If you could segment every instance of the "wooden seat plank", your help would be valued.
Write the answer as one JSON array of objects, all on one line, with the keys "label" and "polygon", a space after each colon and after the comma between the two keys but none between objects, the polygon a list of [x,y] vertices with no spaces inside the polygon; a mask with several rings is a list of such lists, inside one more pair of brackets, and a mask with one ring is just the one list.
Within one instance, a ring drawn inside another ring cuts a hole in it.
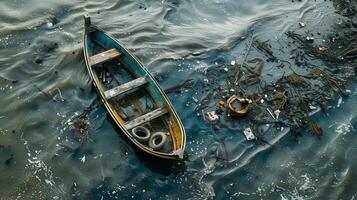
[{"label": "wooden seat plank", "polygon": [[109,50],[95,55],[90,57],[90,61],[91,66],[92,66],[103,63],[103,62],[108,61],[120,56],[122,54],[116,49],[114,48]]},{"label": "wooden seat plank", "polygon": [[138,117],[135,119],[126,123],[125,124],[126,129],[129,130],[133,128],[143,124],[159,117],[169,112],[168,111],[165,107],[164,107],[160,107],[162,108],[159,108],[143,115]]},{"label": "wooden seat plank", "polygon": [[114,97],[124,93],[130,90],[145,84],[148,81],[144,78],[146,77],[141,77],[136,79],[111,89],[104,92],[106,99],[110,99]]}]

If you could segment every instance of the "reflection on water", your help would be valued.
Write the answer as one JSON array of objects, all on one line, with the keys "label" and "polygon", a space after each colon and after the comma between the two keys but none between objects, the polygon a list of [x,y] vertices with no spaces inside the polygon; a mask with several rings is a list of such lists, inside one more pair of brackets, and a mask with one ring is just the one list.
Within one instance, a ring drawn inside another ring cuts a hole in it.
[{"label": "reflection on water", "polygon": [[[149,70],[160,74],[161,84],[166,87],[179,83],[188,78],[200,80],[202,74],[217,63],[229,62],[233,59],[243,59],[246,40],[253,34],[265,40],[270,40],[275,50],[283,43],[284,31],[298,28],[298,21],[303,20],[309,28],[320,26],[321,32],[327,30],[340,19],[333,14],[332,3],[323,1],[300,1],[294,2],[282,0],[263,1],[259,0],[245,1],[225,0],[183,1],[169,0],[161,1],[71,0],[53,1],[31,0],[2,0],[0,4],[0,156],[0,199],[205,199],[209,198],[226,199],[343,199],[355,199],[357,188],[355,178],[357,143],[355,135],[357,126],[355,109],[357,92],[355,85],[351,85],[352,95],[343,98],[341,105],[325,113],[318,113],[315,117],[325,131],[321,141],[309,136],[306,131],[302,130],[304,137],[296,139],[289,135],[289,129],[277,130],[268,126],[266,134],[271,136],[267,144],[247,141],[240,130],[223,128],[216,133],[195,114],[192,102],[193,90],[170,96],[187,129],[187,159],[181,162],[163,162],[144,155],[135,148],[123,137],[107,115],[104,107],[100,106],[90,113],[88,131],[83,134],[76,131],[70,120],[99,98],[92,87],[85,69],[81,49],[82,15],[88,12],[92,15],[93,21],[118,38],[148,65]],[[280,76],[274,67],[266,64],[262,74],[270,73],[277,76],[265,77],[268,82]]]}]

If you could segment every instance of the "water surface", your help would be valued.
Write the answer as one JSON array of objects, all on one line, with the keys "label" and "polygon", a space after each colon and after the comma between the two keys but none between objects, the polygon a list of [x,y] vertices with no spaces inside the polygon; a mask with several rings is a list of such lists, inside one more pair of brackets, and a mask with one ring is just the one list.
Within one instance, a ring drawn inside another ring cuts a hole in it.
[{"label": "water surface", "polygon": [[[357,189],[356,175],[357,160],[356,118],[357,94],[356,86],[352,84],[348,86],[351,91],[350,97],[341,97],[341,101],[332,102],[334,108],[324,113],[318,113],[315,117],[325,131],[320,141],[305,130],[301,130],[304,137],[296,139],[289,133],[289,129],[269,130],[271,145],[246,140],[241,130],[235,130],[226,125],[216,132],[200,118],[196,116],[191,96],[200,97],[199,87],[169,96],[182,119],[187,131],[187,158],[181,162],[168,163],[150,160],[129,143],[114,126],[103,106],[96,108],[89,116],[90,128],[87,135],[79,135],[68,122],[98,98],[85,69],[81,47],[83,26],[82,15],[90,12],[92,21],[118,38],[144,62],[150,71],[161,75],[160,82],[164,88],[180,83],[190,77],[200,82],[205,78],[205,72],[218,64],[243,60],[246,46],[252,36],[271,41],[272,47],[280,56],[288,58],[287,49],[279,49],[286,41],[285,31],[299,29],[298,22],[303,20],[307,25],[306,30],[325,32],[334,30],[333,24],[338,24],[342,18],[336,15],[331,2],[318,1],[254,0],[249,1],[223,0],[178,0],[149,1],[107,0],[98,1],[92,0],[1,0],[0,8],[0,199],[248,199],[355,199]],[[285,70],[278,70],[268,63],[263,70],[264,79],[268,82],[279,78]],[[251,57],[257,56],[258,51],[253,51]],[[315,39],[322,41],[322,36]]]}]

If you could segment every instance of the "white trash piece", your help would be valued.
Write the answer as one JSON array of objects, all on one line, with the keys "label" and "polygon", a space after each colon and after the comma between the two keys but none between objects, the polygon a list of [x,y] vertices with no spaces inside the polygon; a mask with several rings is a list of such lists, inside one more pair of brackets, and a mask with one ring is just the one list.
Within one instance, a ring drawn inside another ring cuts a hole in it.
[{"label": "white trash piece", "polygon": [[302,28],[306,26],[307,25],[303,22],[299,22],[300,29],[301,28]]},{"label": "white trash piece", "polygon": [[338,109],[340,107],[343,102],[343,100],[341,96],[338,100],[337,105]]},{"label": "white trash piece", "polygon": [[275,110],[274,112],[276,120],[277,119],[279,119],[279,116],[281,112],[280,110]]},{"label": "white trash piece", "polygon": [[310,105],[309,104],[309,109],[312,110],[316,110],[318,108],[316,106]]},{"label": "white trash piece", "polygon": [[266,108],[267,110],[274,120],[276,120],[275,116],[269,108]]},{"label": "white trash piece", "polygon": [[206,118],[209,122],[213,122],[218,120],[219,118],[219,117],[216,113],[215,111],[210,111],[212,112],[207,112],[206,114]]},{"label": "white trash piece", "polygon": [[80,161],[83,163],[85,163],[86,159],[85,154],[81,159],[80,157]]},{"label": "white trash piece", "polygon": [[256,138],[251,129],[252,128],[247,128],[243,131],[245,136],[247,140],[251,140],[256,139]]}]

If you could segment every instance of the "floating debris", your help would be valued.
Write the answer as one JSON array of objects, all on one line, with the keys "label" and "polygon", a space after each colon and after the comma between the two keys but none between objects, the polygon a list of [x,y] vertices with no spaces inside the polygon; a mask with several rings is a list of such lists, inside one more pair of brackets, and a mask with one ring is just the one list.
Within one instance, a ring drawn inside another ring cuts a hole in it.
[{"label": "floating debris", "polygon": [[338,100],[337,105],[337,107],[340,107],[343,102],[343,100],[341,96]]},{"label": "floating debris", "polygon": [[310,42],[314,42],[314,37],[308,36],[306,37],[306,41]]},{"label": "floating debris", "polygon": [[275,116],[269,108],[266,108],[266,109],[271,116],[274,120],[276,119]]},{"label": "floating debris", "polygon": [[[201,82],[205,96],[197,103],[196,112],[202,115],[207,108],[215,107],[215,112],[211,113],[208,121],[210,122],[219,119],[224,124],[228,123],[230,127],[249,127],[253,130],[257,130],[260,134],[260,129],[256,129],[259,125],[276,124],[278,129],[285,128],[298,128],[307,127],[318,137],[323,134],[317,123],[311,123],[311,115],[322,110],[326,110],[333,107],[331,100],[335,99],[337,93],[342,97],[352,93],[346,90],[345,85],[348,80],[355,80],[355,60],[357,56],[357,49],[354,37],[355,33],[351,33],[351,37],[344,34],[333,34],[324,36],[320,33],[308,30],[301,33],[287,30],[286,35],[290,42],[276,44],[268,40],[258,38],[251,32],[251,41],[247,40],[243,59],[237,63],[234,58],[219,66],[215,61],[216,66],[205,72]],[[244,97],[251,101],[245,104],[239,100]],[[306,27],[305,22],[299,21],[300,28]],[[242,117],[238,123],[234,122],[236,116]],[[337,107],[341,106],[342,98],[337,101]],[[288,60],[283,60],[284,56],[282,53],[287,55]],[[275,70],[282,70],[275,74]],[[233,65],[235,70],[230,71]],[[264,71],[265,65],[269,67]],[[318,40],[314,38],[318,34]],[[219,127],[220,123],[214,123]],[[343,36],[346,41],[341,40]],[[313,62],[317,60],[322,62]],[[287,53],[285,49],[289,49]],[[279,54],[276,50],[280,50]],[[261,56],[257,56],[260,52]]]},{"label": "floating debris", "polygon": [[75,119],[71,124],[73,129],[77,132],[81,134],[82,135],[87,135],[89,131],[90,125],[89,121],[87,117],[82,117]]},{"label": "floating debris", "polygon": [[235,95],[232,95],[227,101],[227,109],[228,111],[232,116],[241,117],[245,116],[248,113],[249,109],[249,104],[253,102],[250,99],[239,97]]},{"label": "floating debris", "polygon": [[309,109],[312,110],[316,110],[318,108],[316,106],[310,105],[309,104]]},{"label": "floating debris", "polygon": [[273,51],[271,49],[271,45],[267,42],[269,41],[264,41],[264,42],[259,39],[256,39],[255,41],[257,49],[258,49],[265,53],[270,59],[271,60],[276,60],[276,57],[273,55]]},{"label": "floating debris", "polygon": [[54,95],[52,99],[57,102],[60,101],[60,102],[64,102],[65,100],[63,97],[61,92],[59,88],[56,88],[56,91],[59,92],[55,95]]},{"label": "floating debris", "polygon": [[284,110],[289,99],[288,94],[289,93],[285,90],[282,91],[278,90],[274,90],[272,94],[273,98],[271,103],[273,104],[273,109],[277,109]]},{"label": "floating debris", "polygon": [[312,134],[318,137],[319,139],[322,136],[323,132],[322,128],[314,121],[310,120],[309,124],[309,128]]},{"label": "floating debris", "polygon": [[192,54],[193,56],[197,56],[201,55],[201,52],[193,52]]},{"label": "floating debris", "polygon": [[54,24],[51,22],[47,22],[47,26],[50,28],[53,27]]},{"label": "floating debris", "polygon": [[305,82],[303,78],[299,75],[295,73],[292,74],[287,76],[286,75],[286,79],[290,82],[288,83],[295,85],[304,84]]},{"label": "floating debris", "polygon": [[219,103],[219,105],[221,108],[225,107],[225,103],[222,99]]},{"label": "floating debris", "polygon": [[299,22],[300,29],[301,28],[302,28],[306,26],[307,25],[303,22]]},{"label": "floating debris", "polygon": [[251,129],[252,128],[246,128],[243,132],[247,140],[252,140],[256,139],[256,137],[253,133]]},{"label": "floating debris", "polygon": [[275,119],[279,119],[279,116],[281,112],[280,110],[276,110],[274,111],[275,117]]},{"label": "floating debris", "polygon": [[320,52],[324,53],[328,53],[329,49],[330,48],[324,47],[320,47],[318,48]]},{"label": "floating debris", "polygon": [[83,157],[79,160],[83,163],[85,163],[86,159],[85,155],[83,155]]},{"label": "floating debris", "polygon": [[212,112],[207,112],[206,115],[206,120],[210,122],[215,122],[219,120],[219,117],[216,113],[216,111],[210,111]]}]

